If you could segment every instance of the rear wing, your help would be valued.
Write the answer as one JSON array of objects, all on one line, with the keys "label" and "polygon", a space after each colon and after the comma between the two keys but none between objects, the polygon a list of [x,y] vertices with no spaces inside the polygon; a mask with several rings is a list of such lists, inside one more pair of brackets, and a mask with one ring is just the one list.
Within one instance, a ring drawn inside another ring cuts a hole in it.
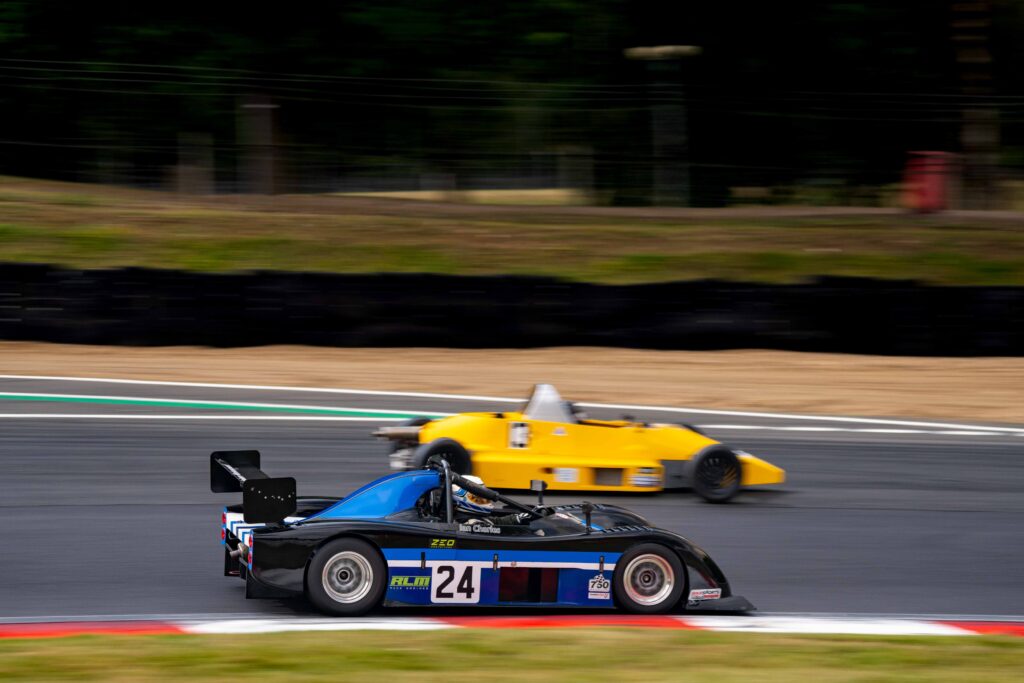
[{"label": "rear wing", "polygon": [[214,451],[210,457],[210,490],[215,493],[241,492],[243,496],[243,514],[245,523],[277,523],[296,511],[296,483],[293,477],[275,478],[270,477],[260,469],[260,452],[253,450],[243,451]]}]

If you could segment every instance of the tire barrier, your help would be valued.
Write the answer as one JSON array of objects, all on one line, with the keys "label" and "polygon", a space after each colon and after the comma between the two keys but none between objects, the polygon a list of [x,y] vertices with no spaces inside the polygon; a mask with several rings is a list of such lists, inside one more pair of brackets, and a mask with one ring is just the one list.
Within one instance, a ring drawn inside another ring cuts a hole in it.
[{"label": "tire barrier", "polygon": [[409,274],[348,275],[278,272],[211,274],[149,269],[79,270],[32,264],[0,264],[0,339],[95,344],[245,346],[273,344],[299,344],[329,346],[423,346],[475,348],[593,345],[661,349],[716,349],[749,348],[898,355],[989,356],[1024,355],[1024,287],[971,287],[929,286],[913,282],[829,277],[803,284],[777,285],[698,281],[618,286],[569,282],[546,278],[510,276],[469,277]]}]

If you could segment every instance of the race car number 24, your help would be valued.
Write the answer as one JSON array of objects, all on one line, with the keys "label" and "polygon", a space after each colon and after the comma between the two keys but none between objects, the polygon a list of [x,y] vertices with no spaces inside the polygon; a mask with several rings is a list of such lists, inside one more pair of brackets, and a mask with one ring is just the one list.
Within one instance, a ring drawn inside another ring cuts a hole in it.
[{"label": "race car number 24", "polygon": [[453,562],[431,566],[432,602],[444,604],[474,604],[479,603],[481,568],[468,563]]}]

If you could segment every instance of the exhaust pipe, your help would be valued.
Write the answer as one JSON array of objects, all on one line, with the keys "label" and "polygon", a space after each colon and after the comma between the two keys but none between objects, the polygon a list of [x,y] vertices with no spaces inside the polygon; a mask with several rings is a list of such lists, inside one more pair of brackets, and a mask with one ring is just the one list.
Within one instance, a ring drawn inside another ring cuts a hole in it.
[{"label": "exhaust pipe", "polygon": [[386,426],[380,428],[373,432],[373,436],[399,441],[418,441],[418,435],[421,428],[418,426]]}]

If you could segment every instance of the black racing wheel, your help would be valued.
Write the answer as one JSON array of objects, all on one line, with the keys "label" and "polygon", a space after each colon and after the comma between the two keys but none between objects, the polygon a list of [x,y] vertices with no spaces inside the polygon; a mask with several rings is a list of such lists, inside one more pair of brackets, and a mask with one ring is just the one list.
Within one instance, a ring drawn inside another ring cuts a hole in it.
[{"label": "black racing wheel", "polygon": [[388,580],[388,569],[380,553],[367,542],[353,538],[339,538],[328,543],[318,550],[310,563],[305,580],[307,597],[317,609],[329,615],[342,616],[359,616],[379,605],[384,595]]},{"label": "black racing wheel", "polygon": [[691,485],[694,491],[708,502],[717,503],[725,502],[735,497],[740,488],[742,471],[739,459],[734,452],[723,446],[710,448],[700,453],[693,459],[690,470],[691,474]]},{"label": "black racing wheel", "polygon": [[467,449],[455,440],[448,438],[440,438],[418,447],[411,457],[411,463],[413,470],[425,467],[428,460],[433,456],[437,456],[447,461],[452,470],[458,474],[467,475],[472,473],[472,464],[470,454]]},{"label": "black racing wheel", "polygon": [[625,611],[644,614],[657,614],[669,612],[678,605],[686,588],[687,578],[684,566],[678,555],[665,546],[652,543],[637,545],[624,553],[617,562],[613,578],[613,596],[618,607]]}]

